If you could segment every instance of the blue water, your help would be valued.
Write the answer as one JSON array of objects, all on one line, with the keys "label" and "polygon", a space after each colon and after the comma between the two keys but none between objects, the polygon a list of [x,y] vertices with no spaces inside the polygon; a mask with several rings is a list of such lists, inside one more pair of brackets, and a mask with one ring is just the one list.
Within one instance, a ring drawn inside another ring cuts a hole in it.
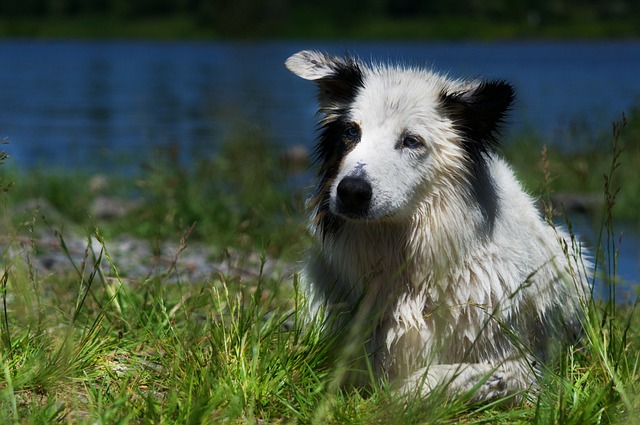
[{"label": "blue water", "polygon": [[[185,158],[213,154],[220,143],[239,127],[252,127],[282,146],[312,145],[315,122],[315,86],[289,73],[283,66],[284,59],[298,50],[312,48],[339,54],[350,51],[365,59],[398,61],[429,66],[455,77],[481,77],[507,79],[516,86],[517,97],[505,143],[520,132],[535,132],[546,141],[570,149],[580,149],[586,141],[578,139],[572,128],[586,126],[590,133],[610,131],[611,122],[634,105],[640,105],[640,41],[591,42],[413,43],[366,43],[266,42],[252,43],[208,42],[54,41],[0,40],[0,136],[10,143],[2,147],[11,155],[10,162],[19,167],[61,167],[120,173],[137,169],[142,162],[151,160],[151,151],[158,146],[173,146]],[[640,271],[640,251],[637,234],[632,229],[623,240],[619,273],[625,280],[637,282]]]},{"label": "blue water", "polygon": [[316,48],[336,53],[353,52],[365,59],[400,61],[433,67],[456,77],[482,77],[508,79],[517,87],[518,99],[510,119],[511,134],[524,130],[535,131],[553,143],[579,148],[582,141],[574,140],[570,130],[572,126],[585,124],[597,131],[607,131],[611,122],[634,104],[640,104],[640,42],[600,42],[422,43],[342,43],[330,44],[285,42],[263,43],[194,43],[39,41],[1,41],[0,46],[0,136],[9,139],[12,161],[22,166],[61,165],[71,167],[108,167],[111,171],[129,165],[123,158],[143,159],[154,145],[174,145],[187,154],[209,152],[237,126],[253,125],[283,145],[312,144],[311,130],[315,123],[314,86],[285,71],[283,62],[291,54],[303,48]]}]

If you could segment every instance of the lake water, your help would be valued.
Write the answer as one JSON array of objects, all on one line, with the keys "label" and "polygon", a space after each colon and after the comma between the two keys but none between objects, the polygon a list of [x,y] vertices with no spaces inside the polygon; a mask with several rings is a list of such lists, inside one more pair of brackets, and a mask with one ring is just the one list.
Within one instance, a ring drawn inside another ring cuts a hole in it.
[{"label": "lake water", "polygon": [[[171,43],[116,41],[58,41],[0,40],[0,135],[10,143],[4,147],[17,167],[61,167],[125,173],[137,169],[140,162],[150,158],[152,149],[158,146],[176,146],[187,161],[191,155],[208,155],[215,152],[217,144],[238,126],[251,126],[264,132],[281,146],[312,145],[315,122],[315,87],[289,73],[283,66],[284,59],[298,50],[312,48],[339,54],[350,51],[365,59],[398,61],[430,66],[456,77],[480,77],[507,79],[515,85],[518,99],[511,115],[508,134],[534,130],[548,142],[579,150],[582,142],[572,135],[572,127],[585,125],[593,132],[608,131],[612,122],[634,105],[640,105],[640,41],[593,42],[423,43],[365,43],[269,42],[251,43],[179,42]],[[625,241],[621,269],[624,278],[636,281],[640,275],[638,237],[633,235]]]},{"label": "lake water", "polygon": [[174,144],[186,153],[212,151],[235,125],[251,123],[285,146],[296,144],[311,145],[315,121],[314,86],[287,72],[282,63],[291,54],[304,48],[315,48],[335,53],[354,52],[366,59],[400,61],[430,66],[456,77],[483,77],[508,79],[517,87],[518,99],[510,119],[512,133],[526,128],[537,132],[553,143],[576,147],[581,141],[571,140],[569,129],[577,123],[590,125],[596,131],[609,129],[611,121],[634,104],[640,105],[640,42],[575,42],[449,43],[340,43],[331,44],[282,42],[264,43],[194,43],[35,41],[0,41],[0,136],[9,139],[12,161],[22,166],[43,165],[119,169],[125,157],[143,158],[152,146]]}]

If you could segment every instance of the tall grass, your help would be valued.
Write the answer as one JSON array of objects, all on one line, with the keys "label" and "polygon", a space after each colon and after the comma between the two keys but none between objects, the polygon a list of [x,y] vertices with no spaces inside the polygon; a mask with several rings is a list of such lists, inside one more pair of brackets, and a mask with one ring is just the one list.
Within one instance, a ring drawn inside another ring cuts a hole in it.
[{"label": "tall grass", "polygon": [[[620,246],[613,220],[621,182],[617,173],[634,164],[625,164],[623,123],[615,126],[604,185],[602,238],[592,252],[599,279],[611,288],[607,300],[592,300],[586,306],[583,343],[570,347],[543,373],[540,388],[520,404],[472,405],[437,392],[425,399],[398,398],[386,383],[372,382],[368,388],[342,388],[334,384],[340,380],[339,356],[343,347],[320,332],[319,324],[302,317],[306,301],[299,291],[297,275],[271,275],[263,270],[268,255],[279,255],[300,241],[299,227],[286,228],[295,215],[286,213],[291,204],[276,193],[283,180],[272,175],[273,156],[258,146],[246,147],[258,141],[245,133],[242,153],[231,146],[216,159],[207,160],[190,173],[168,156],[158,160],[136,186],[144,193],[143,206],[105,231],[93,228],[87,232],[86,247],[80,259],[67,246],[69,228],[44,219],[41,213],[3,222],[3,246],[0,275],[0,417],[5,423],[34,424],[67,423],[170,424],[232,423],[437,424],[458,423],[469,424],[578,424],[635,423],[640,416],[640,328],[635,305],[616,305],[616,255]],[[189,251],[192,240],[214,235],[208,242],[225,244],[239,231],[246,247],[262,253],[262,260],[253,274],[240,275],[214,273],[200,281],[175,280],[177,258]],[[149,276],[123,278],[110,252],[109,236],[117,226],[132,226],[141,216],[158,228],[135,228],[136,235],[147,238],[172,238],[179,239],[173,261]],[[43,250],[36,238],[43,233],[55,232],[69,267],[54,273],[38,266]],[[254,152],[253,164],[242,170],[233,156]],[[281,222],[260,221],[265,213],[282,213]],[[547,168],[546,186],[553,187],[555,168]],[[213,211],[221,226],[204,217]],[[195,231],[183,232],[198,220]],[[265,206],[255,199],[267,199]],[[14,196],[13,189],[3,196]]]},{"label": "tall grass", "polygon": [[[584,334],[581,345],[568,351],[562,359],[558,370],[547,373],[548,387],[542,390],[537,401],[535,420],[540,423],[636,423],[640,413],[640,355],[638,345],[640,336],[637,313],[638,299],[631,305],[618,305],[616,293],[618,256],[620,245],[620,236],[616,234],[613,217],[617,196],[620,190],[618,172],[622,166],[621,160],[625,147],[621,140],[622,130],[627,124],[627,118],[623,115],[620,121],[613,123],[611,137],[611,152],[608,156],[607,172],[603,175],[603,185],[602,222],[597,243],[591,252],[594,268],[592,286],[606,286],[606,295],[604,299],[591,298],[585,308],[583,327]],[[549,184],[550,172],[546,168],[544,181]],[[542,163],[548,164],[545,149]],[[547,212],[554,213],[548,207]]]}]

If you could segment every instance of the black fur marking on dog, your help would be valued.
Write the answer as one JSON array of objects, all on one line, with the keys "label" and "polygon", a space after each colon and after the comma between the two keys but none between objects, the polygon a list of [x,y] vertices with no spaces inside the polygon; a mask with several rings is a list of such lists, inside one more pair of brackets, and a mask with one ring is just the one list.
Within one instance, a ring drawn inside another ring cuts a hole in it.
[{"label": "black fur marking on dog", "polygon": [[316,221],[323,235],[333,234],[339,231],[344,220],[332,213],[329,208],[331,183],[338,172],[343,158],[353,146],[353,142],[345,139],[345,132],[352,124],[345,119],[349,106],[363,87],[363,73],[360,65],[354,58],[348,57],[334,63],[335,72],[329,76],[318,80],[320,108],[318,112],[321,116],[320,133],[315,151],[315,161],[319,166],[318,176],[319,180],[316,194],[312,198],[311,206],[317,209]]},{"label": "black fur marking on dog", "polygon": [[481,209],[486,221],[486,230],[489,234],[499,213],[499,198],[494,180],[489,173],[486,162],[487,154],[495,150],[498,144],[497,139],[500,128],[514,98],[514,91],[511,85],[503,81],[481,82],[475,89],[466,92],[452,93],[442,93],[440,97],[444,111],[452,118],[455,127],[463,137],[463,147],[471,164],[470,177],[471,191]]},{"label": "black fur marking on dog", "polygon": [[348,56],[333,62],[332,67],[334,72],[326,77],[316,80],[320,91],[318,96],[320,101],[321,107],[320,112],[324,112],[324,109],[332,109],[332,105],[345,105],[351,103],[359,91],[363,86],[363,72],[360,63],[353,57]]}]

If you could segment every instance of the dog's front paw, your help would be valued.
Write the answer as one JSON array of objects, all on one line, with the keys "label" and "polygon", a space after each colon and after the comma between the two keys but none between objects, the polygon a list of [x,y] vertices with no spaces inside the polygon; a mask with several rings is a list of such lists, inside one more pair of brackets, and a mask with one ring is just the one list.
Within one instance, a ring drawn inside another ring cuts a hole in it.
[{"label": "dog's front paw", "polygon": [[467,393],[470,397],[470,400],[474,402],[488,402],[502,400],[509,404],[514,403],[520,403],[528,390],[536,389],[536,382],[528,373],[516,373],[520,371],[511,371],[503,369],[494,370],[483,382],[483,377],[478,377],[481,384],[470,388]]},{"label": "dog's front paw", "polygon": [[417,391],[424,397],[431,393],[437,388],[443,388],[452,396],[462,397],[474,402],[486,402],[509,398],[511,402],[520,400],[519,394],[524,390],[531,387],[532,383],[527,378],[528,374],[519,373],[521,368],[510,368],[502,367],[495,369],[486,364],[455,364],[451,365],[434,365],[419,371],[403,382],[400,392],[406,394]]},{"label": "dog's front paw", "polygon": [[504,372],[496,371],[485,381],[477,388],[470,388],[471,398],[474,401],[486,401],[497,400],[506,397],[509,393],[508,388],[507,377]]}]

